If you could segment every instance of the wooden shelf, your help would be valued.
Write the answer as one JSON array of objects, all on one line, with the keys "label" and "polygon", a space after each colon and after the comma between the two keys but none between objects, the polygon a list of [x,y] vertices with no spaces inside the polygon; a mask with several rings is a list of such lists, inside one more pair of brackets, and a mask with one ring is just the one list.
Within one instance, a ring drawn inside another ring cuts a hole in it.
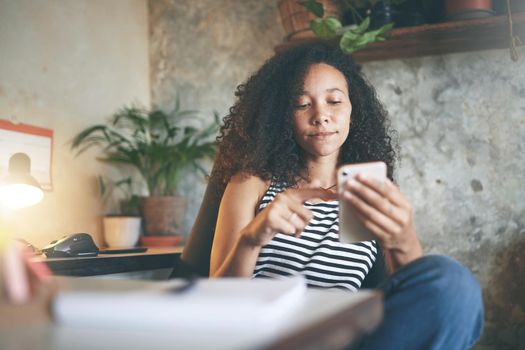
[{"label": "wooden shelf", "polygon": [[[365,49],[356,52],[353,56],[360,63],[372,61],[416,57],[461,52],[474,51],[490,49],[501,49],[509,47],[509,28],[507,16],[494,16],[484,18],[446,22],[419,26],[393,29],[388,35],[386,41],[371,44]],[[525,12],[512,14],[514,25],[514,34],[521,38],[521,45],[525,45]],[[311,38],[307,38],[285,42],[275,47],[275,51],[278,52],[301,43],[320,40],[312,36]]]}]

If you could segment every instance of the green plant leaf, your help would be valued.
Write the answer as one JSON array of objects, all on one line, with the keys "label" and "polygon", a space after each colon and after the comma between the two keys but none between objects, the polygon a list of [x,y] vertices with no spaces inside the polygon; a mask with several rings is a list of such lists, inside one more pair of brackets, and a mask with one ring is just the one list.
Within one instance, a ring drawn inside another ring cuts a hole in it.
[{"label": "green plant leaf", "polygon": [[385,34],[394,28],[395,23],[389,23],[385,25],[376,30],[378,36],[381,36]]},{"label": "green plant leaf", "polygon": [[324,9],[322,4],[314,0],[309,0],[305,1],[298,1],[299,4],[304,7],[310,12],[316,16],[317,17],[322,18],[324,15]]},{"label": "green plant leaf", "polygon": [[[101,131],[107,127],[103,125],[95,125],[84,130],[75,136],[71,142],[71,149],[79,148],[82,144],[90,144],[94,143],[93,140],[101,140],[104,138],[95,134],[103,132]],[[80,151],[77,155],[81,153]]]},{"label": "green plant leaf", "polygon": [[107,187],[105,183],[104,179],[100,174],[97,178],[98,182],[98,186],[100,195],[103,197],[104,197],[107,192]]},{"label": "green plant leaf", "polygon": [[98,176],[98,180],[100,193],[102,199],[102,203],[106,203],[110,196],[115,195],[117,189],[120,194],[118,202],[118,210],[117,214],[124,215],[137,215],[139,211],[139,197],[133,193],[133,178],[128,177],[115,181],[108,180],[101,176]]},{"label": "green plant leaf", "polygon": [[355,33],[347,35],[348,31],[347,33],[344,33],[340,41],[340,46],[343,51],[348,54],[352,53],[356,51],[365,47],[369,42],[367,38],[365,36],[361,35],[356,36]]},{"label": "green plant leaf", "polygon": [[352,30],[355,31],[357,33],[361,34],[365,33],[368,29],[370,25],[370,17],[366,17],[359,25],[356,29]]},{"label": "green plant leaf", "polygon": [[139,211],[140,197],[136,195],[132,195],[125,203],[121,205],[121,210],[123,214],[132,215],[138,215]]},{"label": "green plant leaf", "polygon": [[371,43],[379,41],[383,41],[386,39],[382,36],[394,27],[394,23],[389,23],[376,30],[361,33],[359,28],[349,30],[345,32],[342,36],[339,44],[341,48],[345,53],[350,54],[356,51],[360,50],[364,48]]},{"label": "green plant leaf", "polygon": [[343,27],[339,20],[334,17],[328,17],[321,19],[315,19],[310,22],[310,27],[315,34],[319,37],[326,39],[333,38],[337,36],[337,29]]}]

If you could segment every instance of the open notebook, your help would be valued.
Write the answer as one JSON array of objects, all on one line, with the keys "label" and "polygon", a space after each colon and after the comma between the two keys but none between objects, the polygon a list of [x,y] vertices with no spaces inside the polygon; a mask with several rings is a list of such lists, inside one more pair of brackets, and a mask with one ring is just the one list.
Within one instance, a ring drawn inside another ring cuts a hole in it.
[{"label": "open notebook", "polygon": [[176,329],[178,331],[203,331],[204,329],[240,331],[254,327],[278,327],[281,321],[302,302],[306,289],[306,284],[302,275],[290,278],[277,280],[264,279],[256,280],[235,278],[209,279],[198,280],[189,288],[182,292],[176,292],[186,282],[181,280],[140,284],[135,287],[123,289],[117,282],[112,290],[110,281],[104,281],[104,289],[75,290],[59,292],[54,302],[53,311],[55,319],[60,325],[117,329],[158,330]]}]

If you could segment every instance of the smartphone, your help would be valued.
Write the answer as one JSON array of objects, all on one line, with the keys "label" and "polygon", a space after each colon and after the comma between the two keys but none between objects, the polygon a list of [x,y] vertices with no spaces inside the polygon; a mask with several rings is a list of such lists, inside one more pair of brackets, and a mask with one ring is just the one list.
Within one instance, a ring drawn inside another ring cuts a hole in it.
[{"label": "smartphone", "polygon": [[387,168],[385,162],[371,162],[369,163],[364,163],[343,165],[339,168],[337,176],[338,188],[338,192],[340,197],[339,204],[339,234],[341,243],[353,243],[361,241],[371,240],[376,239],[365,226],[361,222],[355,213],[353,206],[342,198],[342,194],[344,190],[344,185],[347,180],[361,173],[374,178],[379,181],[385,181],[387,174]]}]

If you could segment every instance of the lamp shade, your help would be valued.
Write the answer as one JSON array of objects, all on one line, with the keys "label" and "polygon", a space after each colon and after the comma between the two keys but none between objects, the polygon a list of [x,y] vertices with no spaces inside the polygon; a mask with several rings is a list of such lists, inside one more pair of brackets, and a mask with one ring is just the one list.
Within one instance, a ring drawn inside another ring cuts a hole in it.
[{"label": "lamp shade", "polygon": [[31,164],[30,158],[24,153],[16,153],[9,158],[8,174],[0,183],[0,204],[10,208],[21,208],[33,205],[41,201],[43,197],[43,192],[40,186],[30,172]]}]

